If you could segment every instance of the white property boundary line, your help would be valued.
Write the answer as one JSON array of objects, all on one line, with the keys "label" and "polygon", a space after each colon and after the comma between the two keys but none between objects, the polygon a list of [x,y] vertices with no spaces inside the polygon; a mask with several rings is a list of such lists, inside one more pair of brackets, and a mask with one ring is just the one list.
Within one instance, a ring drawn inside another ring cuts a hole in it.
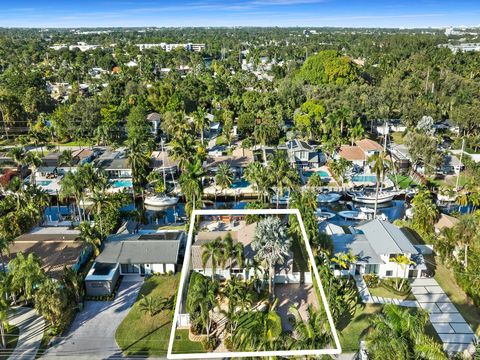
[{"label": "white property boundary line", "polygon": [[[319,274],[301,215],[298,209],[231,209],[217,210],[213,209],[211,210],[193,210],[191,217],[184,261],[178,291],[170,338],[167,355],[168,359],[201,359],[224,358],[247,357],[297,356],[322,355],[340,354],[342,351],[340,343]],[[177,354],[172,353],[180,308],[184,288],[189,270],[191,254],[191,247],[193,239],[193,233],[195,222],[195,217],[199,215],[296,215],[299,222],[302,234],[304,238],[309,258],[319,290],[336,347],[328,349],[302,350],[268,351],[247,352],[199,353]]]}]

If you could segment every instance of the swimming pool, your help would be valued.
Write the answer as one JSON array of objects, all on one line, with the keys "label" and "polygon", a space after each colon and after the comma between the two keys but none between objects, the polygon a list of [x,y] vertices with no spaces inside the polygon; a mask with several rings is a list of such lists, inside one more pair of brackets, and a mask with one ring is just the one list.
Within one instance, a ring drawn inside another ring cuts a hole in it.
[{"label": "swimming pool", "polygon": [[234,189],[241,188],[245,188],[249,186],[250,184],[247,180],[243,179],[238,180],[234,181],[230,187],[230,188]]},{"label": "swimming pool", "polygon": [[37,181],[37,184],[41,186],[47,186],[53,182],[50,180],[43,180],[41,181]]},{"label": "swimming pool", "polygon": [[326,179],[330,178],[330,176],[327,172],[322,170],[317,170],[319,171],[305,171],[303,174],[304,176],[308,178],[312,176],[315,173],[319,175],[322,179]]},{"label": "swimming pool", "polygon": [[130,179],[119,179],[111,182],[113,187],[115,188],[126,187],[132,187],[132,180]]},{"label": "swimming pool", "polygon": [[376,183],[377,181],[377,177],[374,175],[355,175],[351,178],[352,182],[365,183]]}]

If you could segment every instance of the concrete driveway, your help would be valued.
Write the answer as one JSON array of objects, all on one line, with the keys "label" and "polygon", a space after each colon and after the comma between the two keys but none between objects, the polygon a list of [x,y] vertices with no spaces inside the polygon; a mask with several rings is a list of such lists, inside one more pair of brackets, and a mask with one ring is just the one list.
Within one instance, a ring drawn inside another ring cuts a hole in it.
[{"label": "concrete driveway", "polygon": [[308,305],[313,305],[315,309],[319,309],[319,303],[312,284],[275,284],[275,295],[278,299],[277,311],[282,319],[282,326],[284,331],[288,331],[292,330],[292,326],[289,320],[289,308],[293,305],[298,309],[302,317],[306,320]]},{"label": "concrete driveway", "polygon": [[60,342],[49,349],[42,358],[95,359],[122,358],[121,352],[116,343],[115,338],[115,333],[117,328],[125,317],[138,296],[138,293],[143,283],[143,279],[136,278],[135,281],[130,281],[127,276],[121,283],[116,299],[112,301],[86,301],[84,310],[77,315],[71,326],[67,335]]}]

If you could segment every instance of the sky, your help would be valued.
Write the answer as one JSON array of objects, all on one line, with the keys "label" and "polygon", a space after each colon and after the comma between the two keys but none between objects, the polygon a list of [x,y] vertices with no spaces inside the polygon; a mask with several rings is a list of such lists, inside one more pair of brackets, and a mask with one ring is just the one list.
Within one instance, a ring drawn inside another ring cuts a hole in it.
[{"label": "sky", "polygon": [[0,27],[135,27],[155,26],[160,27],[201,26],[279,26],[322,27],[326,26],[347,27],[382,27],[397,28],[463,26],[480,26],[480,0],[222,0],[59,0],[0,0]]}]

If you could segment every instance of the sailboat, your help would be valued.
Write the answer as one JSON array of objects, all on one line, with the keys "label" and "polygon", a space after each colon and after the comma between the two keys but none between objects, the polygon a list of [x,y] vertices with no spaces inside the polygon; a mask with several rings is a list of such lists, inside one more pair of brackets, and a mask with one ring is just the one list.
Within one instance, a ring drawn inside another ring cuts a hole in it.
[{"label": "sailboat", "polygon": [[[145,197],[144,204],[149,206],[160,207],[171,206],[177,204],[179,200],[179,198],[175,196],[169,196],[164,193],[159,194],[155,194],[151,195]],[[163,144],[164,146],[164,141],[162,138],[161,142],[162,156],[163,157],[162,161],[163,179],[164,187],[166,190],[166,185],[165,162],[165,154]]]}]

